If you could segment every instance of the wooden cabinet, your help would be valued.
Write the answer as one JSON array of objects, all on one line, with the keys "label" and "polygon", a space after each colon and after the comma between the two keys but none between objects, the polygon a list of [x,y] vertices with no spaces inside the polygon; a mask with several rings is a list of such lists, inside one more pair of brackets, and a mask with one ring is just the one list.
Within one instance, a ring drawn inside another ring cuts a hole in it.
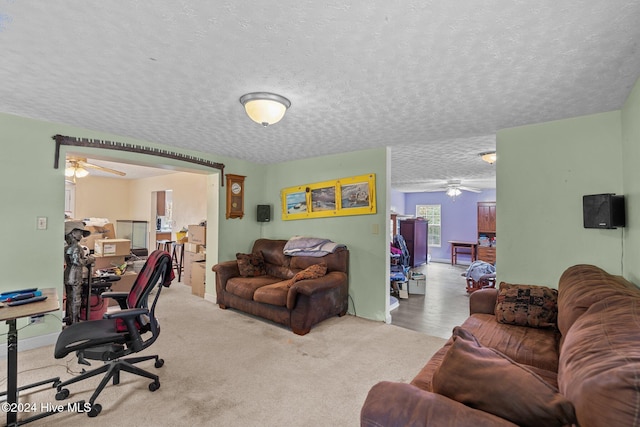
[{"label": "wooden cabinet", "polygon": [[492,233],[495,237],[496,227],[496,202],[478,202],[478,233]]},{"label": "wooden cabinet", "polygon": [[478,244],[478,259],[495,265],[496,259],[496,251],[495,247],[496,241],[496,202],[478,202],[477,207],[477,218]]},{"label": "wooden cabinet", "polygon": [[410,267],[416,267],[426,263],[427,259],[428,249],[427,242],[428,244],[428,222],[420,217],[416,219],[405,219],[400,221],[400,233],[403,237],[406,243],[410,256]]},{"label": "wooden cabinet", "polygon": [[495,264],[496,260],[496,248],[494,247],[487,247],[479,246],[477,250],[477,259],[491,264]]}]

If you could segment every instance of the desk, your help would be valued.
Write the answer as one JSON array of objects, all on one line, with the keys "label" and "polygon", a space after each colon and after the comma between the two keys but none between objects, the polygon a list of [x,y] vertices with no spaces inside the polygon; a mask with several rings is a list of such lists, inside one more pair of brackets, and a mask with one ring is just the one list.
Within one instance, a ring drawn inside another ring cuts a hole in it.
[{"label": "desk", "polygon": [[[7,337],[7,402],[11,407],[15,407],[18,401],[17,371],[18,333],[16,326],[16,319],[21,318],[35,316],[58,310],[60,307],[57,294],[54,288],[40,289],[47,299],[43,301],[11,307],[5,303],[4,307],[0,308],[0,321],[6,321],[9,326],[9,331]],[[7,426],[14,426],[18,424],[16,411],[7,411]],[[20,388],[24,389],[52,382],[59,381],[59,377],[48,380]],[[27,420],[21,420],[20,425],[29,421]],[[36,419],[42,417],[36,415]]]},{"label": "desk", "polygon": [[[470,250],[471,258],[471,262],[476,261],[477,257],[477,250],[478,242],[453,241],[449,241],[451,248],[451,265],[457,264],[457,255],[460,253],[467,253],[466,250]],[[461,248],[464,252],[460,251]]]}]

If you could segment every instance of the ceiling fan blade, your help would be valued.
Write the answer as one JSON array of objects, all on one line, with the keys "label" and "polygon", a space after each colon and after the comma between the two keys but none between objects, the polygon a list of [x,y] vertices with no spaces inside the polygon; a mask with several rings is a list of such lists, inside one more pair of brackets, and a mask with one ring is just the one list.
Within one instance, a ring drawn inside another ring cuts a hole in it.
[{"label": "ceiling fan blade", "polygon": [[480,189],[463,186],[458,187],[462,190],[476,193],[480,193],[481,191]]},{"label": "ceiling fan blade", "polygon": [[127,174],[125,173],[120,171],[89,163],[88,163],[84,161],[80,161],[77,163],[84,167],[102,171],[114,174],[121,176],[125,176]]}]

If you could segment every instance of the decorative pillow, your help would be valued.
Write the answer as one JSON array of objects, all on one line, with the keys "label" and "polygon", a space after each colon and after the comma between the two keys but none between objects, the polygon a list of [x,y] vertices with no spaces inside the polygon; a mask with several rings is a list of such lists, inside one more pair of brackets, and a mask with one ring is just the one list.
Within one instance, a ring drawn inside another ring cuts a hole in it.
[{"label": "decorative pillow", "polygon": [[321,277],[325,275],[327,270],[327,266],[324,262],[320,264],[316,264],[312,265],[301,271],[295,274],[292,280],[292,284],[300,280],[308,279],[312,279]]},{"label": "decorative pillow", "polygon": [[501,323],[540,328],[556,327],[558,311],[557,306],[558,291],[549,287],[532,285],[519,285],[500,282],[499,291],[495,308],[495,312],[496,320]]},{"label": "decorative pillow", "polygon": [[557,390],[533,372],[494,349],[481,346],[470,332],[458,327],[454,331],[453,342],[433,376],[433,391],[476,409],[491,413],[521,426],[562,426],[576,423],[575,411],[571,402],[562,395]]},{"label": "decorative pillow", "polygon": [[236,257],[239,270],[241,276],[246,277],[252,277],[264,275],[266,274],[266,269],[264,259],[261,253],[253,253],[249,254],[237,253]]}]

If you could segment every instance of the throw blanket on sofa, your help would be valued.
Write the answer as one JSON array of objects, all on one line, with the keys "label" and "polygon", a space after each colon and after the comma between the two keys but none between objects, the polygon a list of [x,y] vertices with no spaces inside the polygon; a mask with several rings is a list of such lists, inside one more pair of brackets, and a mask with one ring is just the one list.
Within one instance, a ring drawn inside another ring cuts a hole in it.
[{"label": "throw blanket on sofa", "polygon": [[299,236],[295,236],[288,240],[283,250],[283,254],[290,256],[300,256],[321,257],[334,252],[340,248],[346,248],[345,245],[336,243],[328,239]]}]

